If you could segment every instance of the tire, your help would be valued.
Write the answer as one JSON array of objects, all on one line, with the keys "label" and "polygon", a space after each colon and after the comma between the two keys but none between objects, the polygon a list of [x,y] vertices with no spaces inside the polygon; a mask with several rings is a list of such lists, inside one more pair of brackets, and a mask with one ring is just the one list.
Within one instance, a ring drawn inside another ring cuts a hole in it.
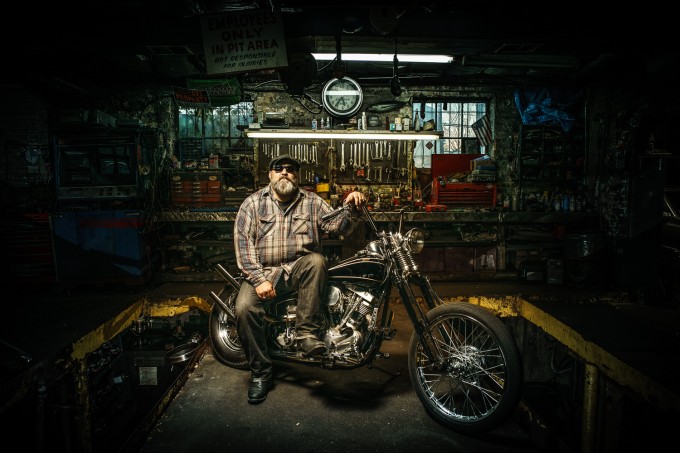
[{"label": "tire", "polygon": [[414,331],[410,341],[408,355],[409,374],[415,391],[426,410],[437,422],[458,432],[470,435],[478,434],[490,431],[506,420],[518,406],[523,385],[523,371],[518,347],[510,332],[498,318],[484,308],[459,302],[437,306],[426,315],[430,327],[425,336],[432,336],[435,345],[431,347],[436,364],[430,361],[424,351],[422,342]]},{"label": "tire", "polygon": [[[243,370],[249,370],[249,366],[238,336],[235,323],[229,319],[226,313],[215,303],[212,309],[209,320],[209,336],[213,353],[216,359],[221,363],[230,367]],[[227,288],[219,293],[220,298],[233,308],[236,297],[238,293],[231,288]]]}]

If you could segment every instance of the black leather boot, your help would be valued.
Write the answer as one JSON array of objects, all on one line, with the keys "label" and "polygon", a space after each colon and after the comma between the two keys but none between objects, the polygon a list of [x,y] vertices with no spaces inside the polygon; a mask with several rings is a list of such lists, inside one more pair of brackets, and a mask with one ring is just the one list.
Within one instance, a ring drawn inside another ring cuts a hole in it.
[{"label": "black leather boot", "polygon": [[312,356],[320,354],[326,351],[326,347],[324,343],[319,339],[309,337],[311,338],[305,338],[299,341],[298,345],[298,349],[302,351],[305,356]]},{"label": "black leather boot", "polygon": [[271,377],[259,377],[257,378],[252,378],[249,386],[248,393],[248,402],[251,404],[257,404],[263,402],[266,398],[268,393],[272,386],[273,382]]}]

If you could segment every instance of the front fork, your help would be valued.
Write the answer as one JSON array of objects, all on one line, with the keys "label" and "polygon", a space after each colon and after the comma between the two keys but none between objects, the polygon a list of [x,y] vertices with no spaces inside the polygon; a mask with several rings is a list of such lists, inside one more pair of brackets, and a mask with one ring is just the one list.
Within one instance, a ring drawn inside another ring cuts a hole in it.
[{"label": "front fork", "polygon": [[[432,337],[429,323],[426,317],[427,312],[439,305],[443,303],[434,290],[428,278],[419,274],[413,274],[407,277],[400,275],[396,269],[393,270],[396,284],[407,313],[413,324],[415,332],[420,339],[424,351],[431,363],[438,363],[441,361],[435,358],[442,356],[434,351],[438,348]],[[419,304],[411,286],[410,282],[417,284],[420,289],[425,302],[426,310]]]}]

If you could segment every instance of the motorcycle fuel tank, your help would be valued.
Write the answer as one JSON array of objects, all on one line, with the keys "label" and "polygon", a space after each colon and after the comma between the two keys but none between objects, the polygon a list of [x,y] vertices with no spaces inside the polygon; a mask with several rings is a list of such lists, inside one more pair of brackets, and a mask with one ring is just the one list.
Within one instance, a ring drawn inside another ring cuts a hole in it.
[{"label": "motorcycle fuel tank", "polygon": [[341,280],[347,283],[353,283],[365,286],[372,287],[378,286],[384,281],[387,272],[387,268],[383,259],[375,257],[366,256],[356,257],[356,256],[344,260],[329,269],[329,278],[332,280]]}]

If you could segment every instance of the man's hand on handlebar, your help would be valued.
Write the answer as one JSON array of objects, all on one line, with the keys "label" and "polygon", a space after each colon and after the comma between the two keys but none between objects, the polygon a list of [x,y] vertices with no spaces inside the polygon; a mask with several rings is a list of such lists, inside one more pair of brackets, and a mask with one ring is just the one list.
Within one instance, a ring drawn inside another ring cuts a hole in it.
[{"label": "man's hand on handlebar", "polygon": [[358,208],[362,207],[366,202],[366,198],[364,194],[358,191],[354,191],[347,195],[344,202],[345,205],[354,204]]}]

